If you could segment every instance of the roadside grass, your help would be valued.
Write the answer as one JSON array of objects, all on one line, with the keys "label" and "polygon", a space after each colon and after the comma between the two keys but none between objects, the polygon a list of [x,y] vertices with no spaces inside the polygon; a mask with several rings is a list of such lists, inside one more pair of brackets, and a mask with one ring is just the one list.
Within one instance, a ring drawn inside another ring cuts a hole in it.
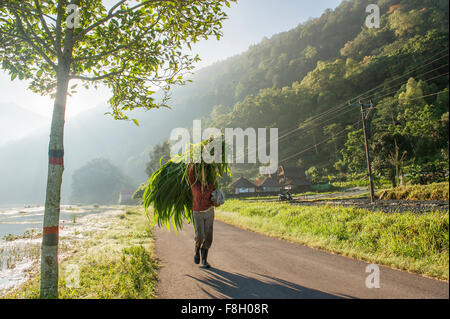
[{"label": "roadside grass", "polygon": [[411,185],[401,186],[394,188],[384,190],[377,192],[377,196],[379,197],[383,195],[383,199],[390,200],[449,200],[449,182],[443,182],[441,183],[437,183],[426,185]]},{"label": "roadside grass", "polygon": [[[148,299],[155,298],[156,294],[157,271],[158,267],[154,254],[154,244],[151,224],[146,217],[142,208],[129,209],[123,214],[115,216],[114,227],[102,232],[93,232],[89,234],[91,238],[76,247],[74,253],[60,262],[59,299],[65,299]],[[35,299],[39,298],[39,276],[36,276],[15,291],[4,296],[3,298]]]},{"label": "roadside grass", "polygon": [[343,255],[448,281],[449,275],[449,213],[437,212],[419,214],[411,213],[391,213],[373,212],[361,209],[332,206],[313,207],[274,203],[253,203],[236,200],[230,200],[215,213],[218,219],[245,229]]}]

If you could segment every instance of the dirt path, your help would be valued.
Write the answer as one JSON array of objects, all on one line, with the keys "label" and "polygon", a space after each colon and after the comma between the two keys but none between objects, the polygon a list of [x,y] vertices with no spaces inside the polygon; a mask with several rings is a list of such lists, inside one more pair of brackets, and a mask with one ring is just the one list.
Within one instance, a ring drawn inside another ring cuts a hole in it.
[{"label": "dirt path", "polygon": [[380,289],[368,289],[365,284],[366,278],[369,274],[365,273],[367,263],[335,255],[250,232],[216,221],[213,247],[211,248],[209,260],[214,269],[203,270],[193,263],[193,230],[191,225],[187,225],[184,232],[178,234],[155,228],[156,244],[156,252],[162,266],[159,276],[158,293],[159,298],[166,299],[178,298],[183,299],[226,298],[251,299],[265,298],[270,299],[342,298],[449,298],[449,287],[448,283],[430,279],[380,266]]}]

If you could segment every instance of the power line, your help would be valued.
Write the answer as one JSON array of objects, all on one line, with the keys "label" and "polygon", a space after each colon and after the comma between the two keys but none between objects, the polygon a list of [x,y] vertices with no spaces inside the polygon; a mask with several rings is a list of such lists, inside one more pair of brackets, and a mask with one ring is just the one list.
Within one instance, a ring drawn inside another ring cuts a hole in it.
[{"label": "power line", "polygon": [[[397,87],[408,83],[409,80],[408,80],[380,91],[365,98],[366,99],[377,96],[376,95],[376,94],[382,92],[391,88]],[[439,67],[429,71],[416,76],[415,79],[417,79],[422,76],[440,69],[444,67],[449,66],[449,63],[446,64]],[[434,79],[438,78],[442,76],[448,75],[450,73],[446,72],[448,73],[441,74],[439,75],[426,80],[420,79],[418,80],[422,80],[424,82],[430,81]],[[382,96],[376,97],[379,99],[383,98],[384,97],[389,96],[398,91],[398,89],[395,90],[390,92]]]},{"label": "power line", "polygon": [[[447,54],[436,59],[434,58],[438,55],[449,50],[447,48],[440,52],[425,60],[424,62],[428,61],[434,59],[428,63],[415,68],[397,77],[386,82],[382,83],[374,88],[370,89],[354,98],[349,100],[354,100],[376,90],[378,88],[389,83],[393,82],[406,76],[413,72],[423,68],[449,55],[447,52]],[[303,127],[298,127],[284,134],[277,139],[278,142],[300,130],[305,131],[304,125],[311,123],[326,115],[336,113],[345,109],[348,105],[346,102],[332,108],[302,123]],[[415,77],[419,77],[424,75],[435,71],[443,67],[449,65],[447,64],[421,74]],[[378,92],[378,93],[404,84],[408,82],[408,81],[386,88],[385,88]],[[334,119],[350,112],[350,110],[332,118]],[[425,81],[429,81],[435,78],[446,75],[445,74],[432,78]],[[249,155],[257,151],[257,149],[256,146]],[[308,131],[318,126],[317,125],[306,129]],[[322,124],[331,120],[332,119],[328,119],[323,122],[318,124],[318,125]],[[370,97],[376,95],[375,93],[369,96]],[[266,144],[270,146],[270,141]],[[239,159],[243,158],[241,156]]]},{"label": "power line", "polygon": [[[425,67],[443,58],[448,56],[449,55],[447,52],[447,54],[436,59],[424,65],[422,65],[409,71],[406,73],[397,77],[386,82],[384,82],[372,89],[364,93],[357,97],[353,99],[356,100],[360,98],[366,98],[364,95],[371,92],[375,90],[381,86],[386,85],[386,84],[394,81],[412,73],[417,70]],[[449,48],[444,49],[446,50],[441,51],[429,59],[433,59],[435,56],[445,52],[449,50]],[[424,62],[427,61],[426,59]]]},{"label": "power line", "polygon": [[[322,113],[313,118],[303,122],[302,124],[305,125],[315,121],[323,116],[331,114],[336,113],[344,109],[349,105],[345,102]],[[434,60],[431,62],[416,68],[396,78],[397,79],[401,78],[413,72],[431,64],[449,55],[447,53],[446,55]],[[281,140],[288,136],[289,136],[298,131],[303,129],[302,127],[298,127],[281,136],[278,140]],[[416,76],[419,77],[435,71],[443,67],[448,66],[448,62],[447,64],[441,66],[435,69],[426,72]],[[350,99],[350,101],[356,99],[365,95],[370,92],[374,92],[374,89],[371,89],[361,94],[357,97]],[[404,84],[408,82],[408,81],[386,88],[385,88],[380,91],[381,92]],[[395,81],[393,80],[386,82],[379,85],[376,88],[386,84]],[[376,93],[371,95],[363,98],[367,99],[376,95]],[[428,79],[427,81],[432,80]]]},{"label": "power line", "polygon": [[[334,135],[334,137],[330,138],[327,139],[310,147],[283,160],[279,161],[280,164],[305,153],[313,149],[317,146],[319,146],[331,140],[334,140],[336,137],[341,135],[347,131],[348,131],[348,125],[347,128],[344,130]],[[405,99],[399,99],[402,101],[410,101],[422,99],[422,98],[434,96],[446,93],[448,94],[450,92],[446,91],[443,91],[431,94],[430,94],[415,98]],[[354,127],[357,124],[361,122],[359,121],[350,126]],[[397,103],[397,101],[393,103],[385,104],[386,105],[391,105],[395,103]]]},{"label": "power line", "polygon": [[[334,135],[334,137],[324,140],[306,149],[280,161],[278,162],[281,163],[282,163],[299,156],[313,149],[317,146],[319,146],[326,143],[327,142],[334,139],[338,136],[342,135],[344,133],[348,132],[349,126],[347,126],[346,129],[345,129]],[[350,126],[350,127],[354,127],[355,125],[360,123],[360,121],[359,121],[351,125]]]},{"label": "power line", "polygon": [[[412,101],[422,99],[428,97],[439,95],[444,93],[448,93],[448,91],[442,91],[435,93],[421,96],[421,97],[406,99],[399,99],[402,101]],[[333,119],[353,111],[354,110],[350,109],[349,110],[334,117]],[[324,143],[317,143],[319,144],[315,144],[310,148],[308,150],[315,148]],[[382,105],[391,105],[396,103],[399,101],[394,101],[396,102],[385,104]],[[256,152],[257,148],[256,147],[252,149],[252,152]],[[279,142],[281,141],[282,137],[280,137],[276,140]],[[448,72],[446,73],[436,77],[435,78],[448,74]],[[330,120],[332,119],[330,119],[318,124],[322,124]],[[311,127],[306,130],[306,132],[313,128],[315,127]],[[332,138],[333,140],[336,136],[340,136],[338,135],[340,134],[336,135]],[[428,79],[427,81],[431,80],[432,79]],[[241,156],[239,159],[243,158]],[[330,140],[330,139],[326,140],[326,141]],[[270,144],[270,143],[271,142],[267,143]],[[248,153],[251,154],[253,153]]]},{"label": "power line", "polygon": [[[321,126],[323,128],[325,124],[348,113],[353,112],[353,111],[354,110],[350,109],[340,113],[335,116],[325,120],[322,122],[307,128],[300,127],[295,131],[300,131],[300,130],[304,133],[308,132],[312,130]],[[438,93],[427,95],[425,95],[420,98],[423,98],[428,97],[444,93],[446,91],[443,91]],[[425,81],[429,81],[449,74],[448,71],[447,73],[439,75]],[[286,138],[288,136],[283,136],[285,137],[280,137],[277,142],[280,142]],[[392,94],[389,94],[385,96],[388,96]],[[384,97],[383,95],[381,98]]]},{"label": "power line", "polygon": [[[327,119],[322,122],[307,128],[299,127],[298,130],[302,130],[302,132],[307,132],[324,124],[353,111],[352,109],[347,110],[347,111],[340,113],[333,117]],[[441,74],[430,79],[422,80],[424,82],[430,81],[443,76],[449,75],[449,72],[445,72],[447,73]],[[384,97],[389,96],[398,91],[398,89],[396,90],[378,98],[380,99]],[[285,138],[281,137],[280,137],[278,141],[280,142]],[[436,94],[431,94],[433,95],[428,95],[422,97],[426,97],[436,95]],[[438,94],[440,94],[444,92],[445,91],[437,93]],[[408,83],[408,81],[407,80],[406,82],[402,84]],[[347,104],[346,107],[348,106]]]},{"label": "power line", "polygon": [[[355,100],[362,98],[366,99],[367,98],[366,94],[374,91],[380,87],[387,84],[395,81],[403,77],[412,73],[413,72],[423,68],[443,58],[448,56],[450,54],[446,54],[446,55],[440,57],[424,65],[421,65],[397,77],[386,82],[384,82],[380,84],[374,88],[370,89],[363,93],[351,99],[350,100],[350,101]],[[314,118],[307,122],[312,121],[318,118],[328,114],[330,110],[318,115]],[[426,62],[434,58],[435,56],[440,54],[448,50],[448,48],[444,49],[446,50],[441,51],[437,54],[425,60],[424,62]],[[338,108],[343,106],[347,106],[347,101],[346,101],[336,107]]]}]

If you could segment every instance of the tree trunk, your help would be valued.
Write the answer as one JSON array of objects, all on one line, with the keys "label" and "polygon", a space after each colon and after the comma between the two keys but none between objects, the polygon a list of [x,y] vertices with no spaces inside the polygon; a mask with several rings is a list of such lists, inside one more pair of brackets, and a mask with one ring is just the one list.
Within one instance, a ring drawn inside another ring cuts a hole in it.
[{"label": "tree trunk", "polygon": [[392,188],[396,188],[397,186],[395,172],[393,168],[391,168],[390,171],[390,177],[389,175],[392,184]]},{"label": "tree trunk", "polygon": [[[63,143],[66,105],[71,66],[74,46],[73,29],[66,28],[62,49],[62,53],[58,52],[57,85],[51,128],[49,146],[49,155],[48,174],[45,206],[43,228],[43,236],[41,248],[41,267],[40,298],[58,298],[58,253],[59,231],[60,205],[62,178],[64,167],[64,147]],[[80,0],[72,0],[71,4],[79,5]]]},{"label": "tree trunk", "polygon": [[58,298],[58,249],[59,229],[60,207],[60,198],[63,172],[64,168],[63,161],[64,156],[63,137],[64,133],[65,113],[69,76],[69,72],[67,68],[61,68],[57,77],[57,88],[52,120],[50,136],[49,149],[48,177],[47,182],[46,195],[41,252],[41,277],[40,298]]},{"label": "tree trunk", "polygon": [[400,182],[398,182],[400,186],[404,186],[405,182],[404,184],[403,171],[403,166],[401,162],[398,166],[398,181]]},{"label": "tree trunk", "polygon": [[315,149],[316,155],[319,155],[318,149],[316,141],[316,137],[314,133],[313,134],[313,138]]}]

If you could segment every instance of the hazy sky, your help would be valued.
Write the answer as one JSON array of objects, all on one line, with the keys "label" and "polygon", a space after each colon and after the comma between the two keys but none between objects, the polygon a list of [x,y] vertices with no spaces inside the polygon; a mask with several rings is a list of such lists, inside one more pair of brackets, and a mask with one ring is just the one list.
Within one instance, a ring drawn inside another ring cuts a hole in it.
[{"label": "hazy sky", "polygon": [[[318,1],[304,0],[239,0],[237,4],[233,4],[227,11],[229,18],[224,24],[224,37],[219,41],[213,39],[199,43],[194,49],[202,59],[198,66],[205,66],[214,62],[245,51],[251,45],[259,42],[265,37],[269,37],[277,33],[289,30],[311,17],[319,17],[325,9],[337,7],[342,0],[322,0]],[[7,73],[0,71],[0,94],[2,103],[13,102],[20,106],[50,118],[53,103],[50,98],[41,96],[28,91],[26,82],[17,80],[11,82]],[[72,117],[80,112],[103,103],[109,98],[109,92],[104,89],[86,91],[85,89],[79,89],[77,94],[68,98],[67,117]]]}]

